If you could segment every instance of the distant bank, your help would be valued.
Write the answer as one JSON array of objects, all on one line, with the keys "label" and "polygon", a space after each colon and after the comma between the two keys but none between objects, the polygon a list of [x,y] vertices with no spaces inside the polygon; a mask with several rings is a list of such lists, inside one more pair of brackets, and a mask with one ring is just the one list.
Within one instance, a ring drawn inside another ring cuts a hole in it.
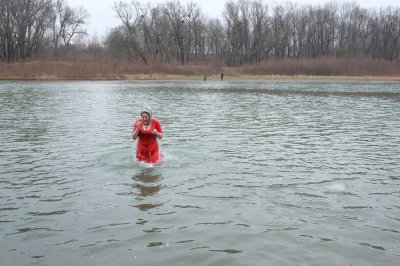
[{"label": "distant bank", "polygon": [[178,64],[148,65],[126,62],[114,62],[110,61],[96,62],[89,62],[75,61],[71,62],[51,61],[36,61],[21,63],[0,63],[0,80],[185,80],[220,81],[238,80],[251,81],[261,80],[292,81],[338,82],[343,81],[377,81],[400,82],[400,62],[368,59],[351,59],[322,58],[313,60],[271,60],[257,64],[245,65],[233,67],[222,66],[214,64],[200,64],[182,65]]}]

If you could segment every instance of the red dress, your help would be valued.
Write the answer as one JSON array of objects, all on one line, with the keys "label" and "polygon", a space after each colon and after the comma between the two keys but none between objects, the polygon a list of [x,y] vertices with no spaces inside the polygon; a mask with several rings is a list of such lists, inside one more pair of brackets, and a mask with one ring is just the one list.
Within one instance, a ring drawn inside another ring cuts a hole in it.
[{"label": "red dress", "polygon": [[[137,146],[136,157],[139,161],[143,161],[149,163],[154,163],[158,162],[160,158],[157,140],[155,135],[152,133],[155,129],[162,134],[162,130],[159,121],[153,118],[151,120],[149,129],[147,130],[144,129],[143,124],[140,128],[138,136],[138,141]],[[138,122],[143,120],[140,118],[135,121],[134,130],[136,130]]]}]

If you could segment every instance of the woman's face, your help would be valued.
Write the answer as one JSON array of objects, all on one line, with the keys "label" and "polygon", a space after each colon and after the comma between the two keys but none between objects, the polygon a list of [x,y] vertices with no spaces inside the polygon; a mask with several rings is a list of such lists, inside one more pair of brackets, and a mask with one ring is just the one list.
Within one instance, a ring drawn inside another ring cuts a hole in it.
[{"label": "woman's face", "polygon": [[146,113],[144,112],[141,117],[142,117],[142,121],[144,125],[148,125],[150,121],[150,116]]}]

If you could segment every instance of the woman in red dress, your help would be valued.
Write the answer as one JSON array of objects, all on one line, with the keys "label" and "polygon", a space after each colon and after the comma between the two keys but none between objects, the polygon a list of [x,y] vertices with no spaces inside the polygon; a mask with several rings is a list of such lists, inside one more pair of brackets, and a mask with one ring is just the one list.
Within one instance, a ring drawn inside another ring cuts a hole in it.
[{"label": "woman in red dress", "polygon": [[141,118],[137,119],[135,123],[133,128],[132,135],[133,140],[136,140],[138,138],[136,157],[139,161],[143,161],[149,163],[154,163],[159,162],[160,158],[158,146],[157,139],[162,139],[162,131],[161,126],[158,120],[152,117],[152,113],[151,109],[146,105],[141,112]]}]

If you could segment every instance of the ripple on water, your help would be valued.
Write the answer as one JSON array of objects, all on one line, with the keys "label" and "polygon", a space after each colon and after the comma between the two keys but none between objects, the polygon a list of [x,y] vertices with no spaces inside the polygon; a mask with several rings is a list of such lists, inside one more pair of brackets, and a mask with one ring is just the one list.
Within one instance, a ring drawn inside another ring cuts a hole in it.
[{"label": "ripple on water", "polygon": [[[400,96],[397,84],[253,82],[167,82],[98,81],[92,82],[0,82],[0,109],[2,116],[0,127],[0,210],[2,261],[5,265],[55,264],[92,265],[238,265],[244,261],[250,265],[320,265],[322,261],[337,265],[396,265],[400,255],[398,215],[400,163]],[[164,137],[159,145],[164,158],[158,165],[135,162],[135,143],[130,140],[131,127],[143,103],[152,106],[163,127]]]}]

